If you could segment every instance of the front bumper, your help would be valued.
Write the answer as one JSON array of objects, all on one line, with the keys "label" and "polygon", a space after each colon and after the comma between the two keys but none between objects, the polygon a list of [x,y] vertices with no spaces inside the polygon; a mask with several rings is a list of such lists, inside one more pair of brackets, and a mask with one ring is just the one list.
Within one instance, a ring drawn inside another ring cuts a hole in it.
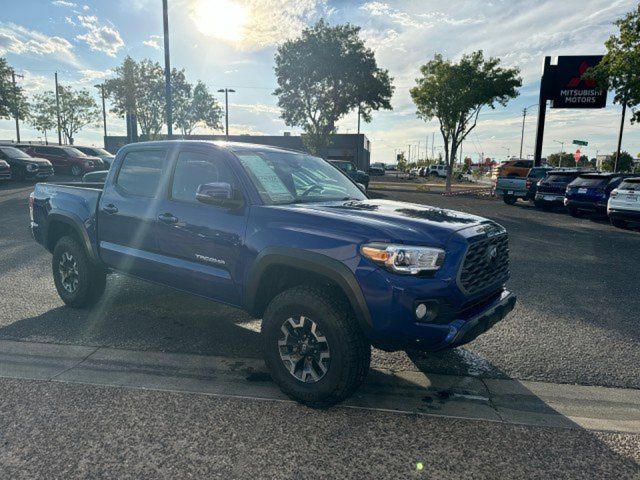
[{"label": "front bumper", "polygon": [[629,221],[636,222],[640,222],[640,210],[634,210],[612,209],[608,209],[608,215],[610,218]]}]

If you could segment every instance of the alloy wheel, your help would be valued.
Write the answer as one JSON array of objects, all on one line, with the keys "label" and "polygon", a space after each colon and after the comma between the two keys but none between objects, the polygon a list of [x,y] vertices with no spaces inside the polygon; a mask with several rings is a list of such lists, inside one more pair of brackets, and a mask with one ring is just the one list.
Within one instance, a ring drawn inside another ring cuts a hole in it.
[{"label": "alloy wheel", "polygon": [[71,253],[65,252],[60,256],[59,266],[60,280],[63,287],[68,293],[74,293],[78,287],[79,277],[76,260]]},{"label": "alloy wheel", "polygon": [[278,348],[281,360],[291,375],[301,382],[308,383],[314,383],[323,378],[328,371],[330,362],[330,349],[326,338],[322,333],[315,322],[304,316],[299,316],[297,320],[291,317],[285,320],[281,327],[282,334],[278,342]]}]

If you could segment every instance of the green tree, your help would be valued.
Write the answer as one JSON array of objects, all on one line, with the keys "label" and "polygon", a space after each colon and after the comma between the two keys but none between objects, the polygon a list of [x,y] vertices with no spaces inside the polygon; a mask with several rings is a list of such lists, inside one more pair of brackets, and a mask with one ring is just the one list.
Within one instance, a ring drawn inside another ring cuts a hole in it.
[{"label": "green tree", "polygon": [[13,69],[8,64],[5,58],[0,58],[0,119],[10,119],[15,117],[16,111],[20,120],[24,119],[28,113],[28,104],[22,89],[19,85],[13,85],[12,76]]},{"label": "green tree", "polygon": [[370,122],[373,110],[392,108],[390,101],[393,91],[392,80],[387,70],[378,67],[373,51],[367,48],[359,36],[360,28],[349,24],[332,27],[321,19],[314,27],[304,29],[300,37],[286,42],[278,47],[275,57],[275,70],[278,86],[274,92],[278,99],[278,105],[282,110],[281,116],[287,125],[302,127],[305,134],[303,138],[307,147],[313,154],[319,154],[328,144],[330,134],[335,133],[337,121],[348,113],[359,108],[364,122]]},{"label": "green tree", "polygon": [[182,135],[189,135],[198,124],[203,124],[212,129],[216,130],[221,128],[222,109],[215,98],[209,91],[206,85],[202,82],[198,81],[194,88],[183,91],[180,97],[180,101],[174,101],[174,119],[176,128],[180,129]]},{"label": "green tree", "polygon": [[495,58],[485,59],[482,51],[477,51],[470,54],[464,54],[457,64],[445,59],[438,53],[433,59],[421,67],[421,77],[416,79],[417,86],[410,90],[412,98],[417,107],[417,115],[427,121],[437,118],[443,139],[447,169],[446,190],[451,191],[451,179],[457,151],[460,144],[475,127],[481,110],[485,106],[494,109],[496,103],[505,107],[509,100],[516,97],[522,82],[517,68],[500,68],[500,60]]},{"label": "green tree", "polygon": [[548,155],[547,159],[547,163],[552,166],[559,167],[575,167],[576,163],[573,154],[569,152],[563,152],[561,159],[559,153],[555,153]]},{"label": "green tree", "polygon": [[401,153],[397,155],[397,169],[402,172],[406,171],[407,167],[407,160],[406,160],[404,152],[401,152]]},{"label": "green tree", "polygon": [[[97,125],[99,121],[100,112],[96,103],[89,91],[85,89],[79,90],[75,90],[69,87],[59,85],[60,123],[61,130],[69,144],[73,145],[75,134],[87,125],[93,124]],[[55,95],[51,95],[47,98],[53,99],[53,103],[52,108],[55,108]]]},{"label": "green tree", "polygon": [[28,123],[36,130],[43,133],[47,141],[47,132],[54,129],[57,124],[55,104],[55,96],[53,92],[48,91],[41,94],[35,95],[33,102],[31,102],[27,119]]},{"label": "green tree", "polygon": [[[617,172],[632,172],[634,167],[633,157],[629,153],[625,151],[621,151],[618,159]],[[602,171],[612,172],[614,171],[615,163],[615,158],[616,152],[613,152],[613,154],[602,162]]]}]

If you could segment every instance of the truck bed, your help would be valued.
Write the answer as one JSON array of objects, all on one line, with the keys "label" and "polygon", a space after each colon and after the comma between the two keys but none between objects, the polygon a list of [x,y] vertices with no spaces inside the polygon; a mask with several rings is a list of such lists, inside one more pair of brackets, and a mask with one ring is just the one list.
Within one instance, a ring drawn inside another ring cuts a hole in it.
[{"label": "truck bed", "polygon": [[521,197],[523,198],[527,196],[528,191],[526,187],[526,178],[510,177],[498,177],[496,184],[496,195],[502,195],[507,194],[511,195],[515,197]]}]

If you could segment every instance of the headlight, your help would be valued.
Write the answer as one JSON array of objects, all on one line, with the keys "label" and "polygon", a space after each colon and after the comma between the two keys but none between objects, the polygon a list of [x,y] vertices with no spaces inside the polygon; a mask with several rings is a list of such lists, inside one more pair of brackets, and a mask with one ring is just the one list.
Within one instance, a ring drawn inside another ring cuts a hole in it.
[{"label": "headlight", "polygon": [[84,164],[85,167],[93,167],[94,164],[93,161],[85,161]]},{"label": "headlight", "polygon": [[31,172],[34,171],[38,170],[38,166],[37,164],[29,163],[26,166],[26,170]]},{"label": "headlight", "polygon": [[414,275],[424,271],[436,271],[442,266],[445,256],[444,250],[436,248],[405,245],[393,244],[372,243],[361,247],[362,254],[367,258],[393,272]]}]

